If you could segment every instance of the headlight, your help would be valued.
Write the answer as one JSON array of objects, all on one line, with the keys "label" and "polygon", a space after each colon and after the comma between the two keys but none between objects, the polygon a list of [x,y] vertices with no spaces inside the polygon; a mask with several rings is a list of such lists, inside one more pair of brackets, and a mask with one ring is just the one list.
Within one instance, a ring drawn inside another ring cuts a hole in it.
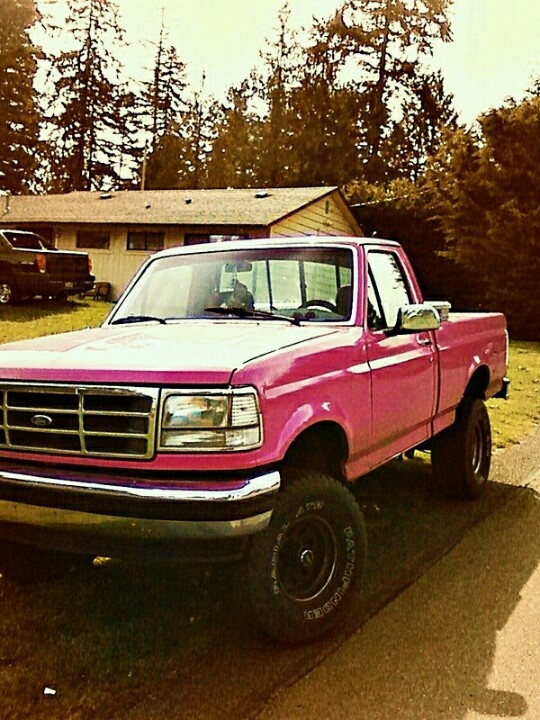
[{"label": "headlight", "polygon": [[164,450],[199,451],[225,451],[254,449],[262,444],[262,426],[257,395],[254,389],[244,389],[218,393],[203,393],[199,394],[174,392],[165,396],[161,417],[160,447]]}]

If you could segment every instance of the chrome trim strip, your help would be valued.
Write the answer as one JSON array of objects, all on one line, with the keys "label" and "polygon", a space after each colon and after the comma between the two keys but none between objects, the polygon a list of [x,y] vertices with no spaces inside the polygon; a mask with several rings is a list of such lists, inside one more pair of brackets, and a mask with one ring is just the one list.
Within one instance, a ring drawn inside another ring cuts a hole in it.
[{"label": "chrome trim strip", "polygon": [[63,488],[80,492],[87,492],[101,497],[122,498],[144,498],[157,501],[192,502],[203,502],[207,503],[243,501],[265,495],[276,493],[279,489],[281,481],[280,472],[274,471],[253,477],[248,477],[242,485],[236,488],[220,488],[216,482],[215,487],[209,483],[207,488],[191,488],[187,482],[185,487],[179,488],[130,486],[109,484],[65,478],[38,476],[30,474],[5,471],[0,471],[0,481],[15,481],[26,486],[29,491],[33,489],[42,490]]}]

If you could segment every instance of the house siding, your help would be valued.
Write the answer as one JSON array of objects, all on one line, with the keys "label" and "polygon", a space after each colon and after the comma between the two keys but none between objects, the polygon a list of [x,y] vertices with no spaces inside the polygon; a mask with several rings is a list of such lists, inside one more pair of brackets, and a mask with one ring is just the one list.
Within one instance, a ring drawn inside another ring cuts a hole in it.
[{"label": "house siding", "polygon": [[66,195],[33,197],[23,196],[11,198],[9,210],[4,213],[4,224],[23,229],[40,229],[60,249],[77,250],[77,234],[79,230],[105,231],[109,233],[109,248],[84,248],[90,255],[96,280],[111,283],[111,298],[118,298],[142,264],[154,251],[127,250],[127,238],[130,230],[164,232],[164,249],[183,245],[186,234],[235,235],[254,238],[275,237],[289,237],[297,235],[358,235],[360,230],[337,188],[312,188],[280,188],[257,192],[251,189],[235,190],[166,191],[146,192],[126,191],[103,196],[98,193],[71,193]]},{"label": "house siding", "polygon": [[[145,260],[152,255],[154,251],[127,250],[127,239],[130,228],[125,226],[115,226],[109,227],[96,225],[90,227],[94,230],[102,229],[108,232],[110,236],[110,245],[108,249],[89,248],[84,250],[90,255],[96,281],[105,281],[111,283],[111,296],[116,299],[124,289]],[[77,249],[77,233],[83,226],[63,226],[55,229],[54,237],[56,246],[61,249]],[[162,228],[154,226],[144,227],[137,226],[136,230],[164,231],[164,248],[172,247],[183,244],[184,233],[182,229],[173,227]]]},{"label": "house siding", "polygon": [[348,222],[344,209],[340,207],[334,195],[321,199],[276,223],[271,228],[271,237],[293,237],[297,235],[318,235],[349,236],[357,234],[357,228]]}]

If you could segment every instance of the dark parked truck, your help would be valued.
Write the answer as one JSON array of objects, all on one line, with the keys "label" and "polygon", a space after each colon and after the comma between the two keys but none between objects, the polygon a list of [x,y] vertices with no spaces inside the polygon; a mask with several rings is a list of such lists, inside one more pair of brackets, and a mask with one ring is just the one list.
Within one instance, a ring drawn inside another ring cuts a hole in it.
[{"label": "dark parked truck", "polygon": [[75,294],[85,293],[93,287],[94,281],[89,255],[84,252],[58,250],[36,233],[7,229],[0,229],[0,304],[8,304],[21,298],[38,296],[62,299]]},{"label": "dark parked truck", "polygon": [[101,327],[0,346],[0,572],[14,577],[59,570],[94,556],[182,556],[191,560],[245,555],[249,602],[264,629],[279,641],[302,642],[321,636],[338,621],[360,583],[367,547],[364,519],[349,486],[371,470],[414,447],[431,451],[434,482],[447,495],[478,499],[487,485],[491,453],[490,423],[484,400],[506,394],[507,334],[503,315],[449,313],[447,305],[424,303],[411,266],[398,243],[372,239],[306,237],[217,243],[162,251],[146,262]]}]

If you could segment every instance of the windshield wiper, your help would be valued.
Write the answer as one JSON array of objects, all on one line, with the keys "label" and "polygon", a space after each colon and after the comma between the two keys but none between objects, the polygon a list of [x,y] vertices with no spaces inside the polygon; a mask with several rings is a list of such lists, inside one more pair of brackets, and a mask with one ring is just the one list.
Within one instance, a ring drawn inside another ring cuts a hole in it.
[{"label": "windshield wiper", "polygon": [[275,313],[262,310],[250,309],[239,307],[229,307],[214,306],[210,307],[206,307],[204,311],[224,315],[233,315],[242,318],[256,318],[286,321],[294,325],[300,326],[300,318],[294,316],[292,317]]},{"label": "windshield wiper", "polygon": [[160,317],[148,315],[131,315],[116,319],[111,322],[111,325],[124,324],[134,323],[147,322],[153,321],[162,324],[167,324],[166,320]]}]

